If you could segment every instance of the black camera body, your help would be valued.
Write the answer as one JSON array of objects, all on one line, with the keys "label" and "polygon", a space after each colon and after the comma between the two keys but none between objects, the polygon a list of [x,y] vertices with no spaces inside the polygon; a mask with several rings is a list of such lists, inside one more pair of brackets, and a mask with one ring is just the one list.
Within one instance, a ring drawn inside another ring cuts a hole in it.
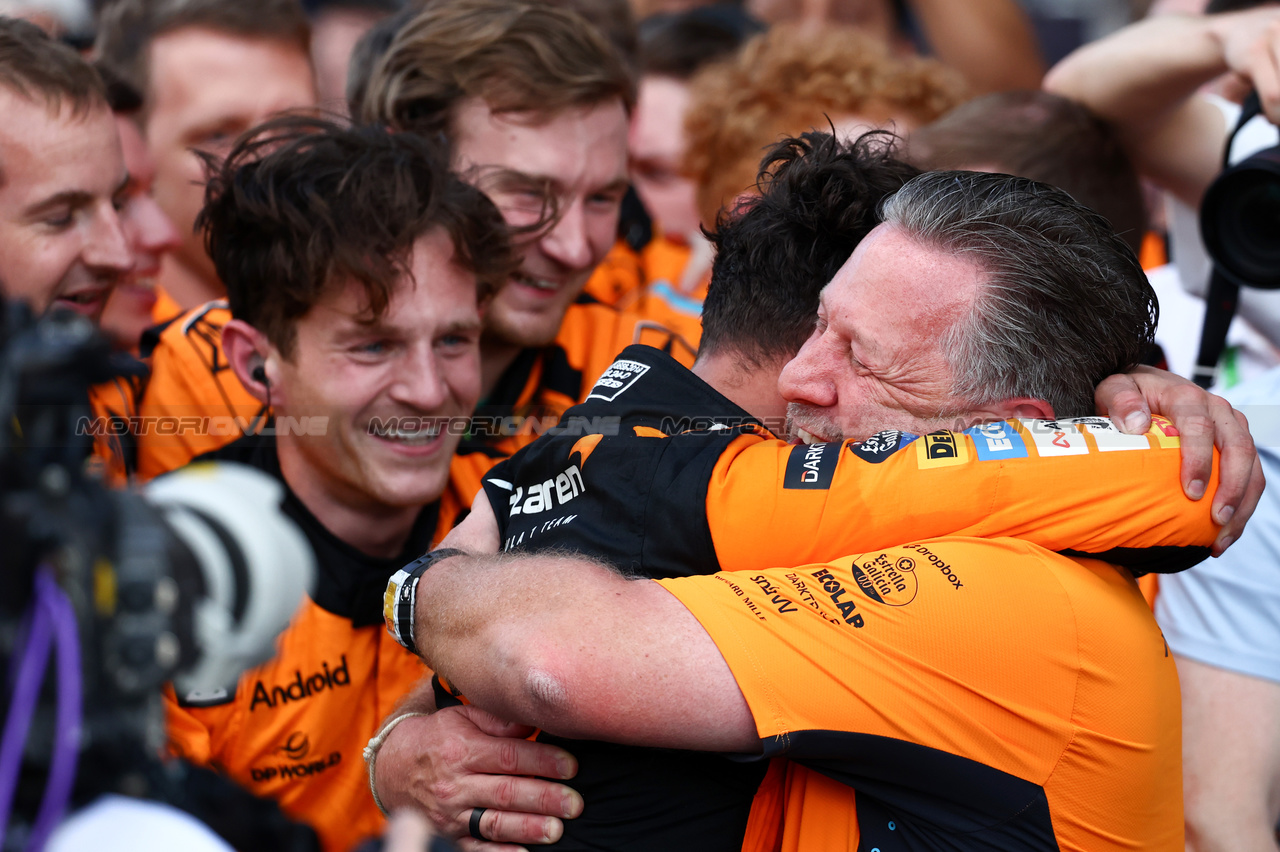
[{"label": "black camera body", "polygon": [[1213,263],[1206,303],[1206,312],[1194,377],[1197,383],[1206,388],[1214,381],[1217,363],[1225,347],[1228,330],[1237,308],[1240,288],[1280,289],[1280,145],[1263,150],[1234,165],[1229,164],[1231,146],[1242,128],[1262,111],[1257,93],[1252,91],[1243,105],[1242,113],[1226,144],[1223,170],[1209,187],[1201,203],[1199,220],[1202,238]]},{"label": "black camera body", "polygon": [[1280,289],[1280,145],[1257,152],[1239,163],[1225,168],[1207,190],[1201,205],[1201,231],[1206,247],[1218,268],[1238,285],[1264,289]]},{"label": "black camera body", "polygon": [[89,387],[141,367],[112,353],[107,342],[85,317],[55,312],[36,319],[24,305],[0,303],[0,600],[0,666],[5,667],[5,734],[0,746],[0,850],[40,847],[64,812],[107,792],[178,803],[191,798],[180,788],[193,772],[161,761],[165,740],[162,688],[172,680],[188,691],[233,688],[238,674],[272,654],[274,637],[284,628],[314,579],[314,560],[305,538],[280,511],[284,485],[241,465],[219,465],[160,478],[143,492],[108,488],[86,472],[93,439],[77,426],[89,415]]}]

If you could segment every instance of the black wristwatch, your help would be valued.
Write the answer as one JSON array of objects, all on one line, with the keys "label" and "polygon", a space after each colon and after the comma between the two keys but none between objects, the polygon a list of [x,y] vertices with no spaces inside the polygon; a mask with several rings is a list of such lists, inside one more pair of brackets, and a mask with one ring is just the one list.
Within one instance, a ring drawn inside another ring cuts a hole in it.
[{"label": "black wristwatch", "polygon": [[384,619],[388,631],[397,642],[414,654],[418,654],[414,638],[414,617],[417,585],[422,575],[436,562],[458,555],[464,555],[464,551],[454,548],[439,548],[428,553],[397,571],[388,582],[384,597]]}]

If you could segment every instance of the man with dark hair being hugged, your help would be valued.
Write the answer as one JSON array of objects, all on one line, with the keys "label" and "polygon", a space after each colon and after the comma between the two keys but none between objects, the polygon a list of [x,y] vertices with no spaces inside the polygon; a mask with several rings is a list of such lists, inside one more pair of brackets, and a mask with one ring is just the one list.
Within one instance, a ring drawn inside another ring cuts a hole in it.
[{"label": "man with dark hair being hugged", "polygon": [[245,462],[283,480],[286,512],[302,527],[318,557],[318,586],[279,640],[277,658],[243,675],[234,693],[172,695],[171,738],[176,751],[195,762],[214,765],[258,795],[276,799],[289,815],[313,824],[329,852],[338,852],[381,830],[382,820],[368,793],[360,751],[381,719],[423,673],[420,663],[389,641],[380,625],[381,593],[391,572],[442,536],[475,492],[488,457],[454,453],[479,392],[480,306],[511,271],[512,263],[501,215],[481,193],[453,177],[428,141],[378,128],[349,129],[316,120],[279,119],[242,141],[210,178],[206,206],[199,219],[233,316],[222,332],[228,363],[246,389],[276,411],[275,430],[240,439],[201,459]]}]

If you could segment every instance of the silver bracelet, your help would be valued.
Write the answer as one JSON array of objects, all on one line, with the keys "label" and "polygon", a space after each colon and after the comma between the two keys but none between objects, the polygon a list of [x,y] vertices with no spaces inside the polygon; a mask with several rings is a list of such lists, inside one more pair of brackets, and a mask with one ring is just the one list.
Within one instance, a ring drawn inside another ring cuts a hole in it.
[{"label": "silver bracelet", "polygon": [[408,712],[393,718],[372,738],[368,742],[361,752],[366,763],[370,790],[374,801],[381,813],[386,817],[391,816],[379,798],[375,782],[375,769],[377,754],[393,729],[402,722],[410,718],[432,715],[424,712]]}]

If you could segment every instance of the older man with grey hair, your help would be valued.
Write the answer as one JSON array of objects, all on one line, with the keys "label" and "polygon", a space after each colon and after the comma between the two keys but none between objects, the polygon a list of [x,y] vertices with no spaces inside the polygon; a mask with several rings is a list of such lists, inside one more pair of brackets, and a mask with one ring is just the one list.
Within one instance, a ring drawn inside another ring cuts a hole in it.
[{"label": "older man with grey hair", "polygon": [[[561,735],[651,746],[790,757],[789,780],[775,814],[758,798],[763,823],[777,823],[786,804],[785,844],[800,848],[871,848],[1181,849],[1177,676],[1149,610],[1126,570],[1005,538],[920,541],[854,555],[834,548],[814,565],[811,541],[796,544],[797,564],[778,568],[738,564],[717,553],[724,568],[749,570],[657,581],[623,579],[606,564],[562,554],[479,556],[443,551],[399,589],[413,616],[413,641],[427,662],[478,706]],[[819,442],[858,441],[891,427],[923,434],[897,444],[917,460],[922,479],[957,462],[959,451],[985,460],[978,436],[935,431],[1009,419],[1090,414],[1095,383],[1136,363],[1154,329],[1154,297],[1131,251],[1099,216],[1054,188],[1019,178],[959,172],[924,174],[886,203],[883,219],[823,292],[816,330],[780,378],[798,438]],[[1041,428],[1006,423],[1007,461],[1158,447],[1159,435],[1128,441],[1055,421]],[[493,550],[499,537],[485,501],[447,545]],[[814,461],[835,469],[882,463],[887,453],[852,443]],[[1213,540],[1208,506],[1178,519]],[[784,538],[795,519],[765,510],[758,521]],[[584,517],[597,494],[589,487],[574,496],[573,514]],[[779,466],[768,487],[798,488]],[[600,448],[579,442],[580,464]],[[1045,482],[1046,489],[1072,487],[1066,477]],[[1185,499],[1170,481],[1169,503]]]}]

